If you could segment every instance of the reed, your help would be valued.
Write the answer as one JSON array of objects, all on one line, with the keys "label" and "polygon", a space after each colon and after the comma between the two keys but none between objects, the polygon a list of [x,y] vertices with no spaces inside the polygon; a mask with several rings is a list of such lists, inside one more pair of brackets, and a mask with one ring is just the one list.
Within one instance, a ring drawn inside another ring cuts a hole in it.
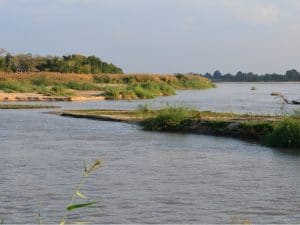
[{"label": "reed", "polygon": [[84,162],[84,171],[82,176],[78,184],[75,189],[74,193],[72,194],[71,199],[69,203],[65,209],[65,211],[63,215],[60,220],[60,225],[69,224],[73,224],[77,223],[73,221],[69,221],[67,218],[70,211],[76,210],[94,205],[98,203],[97,201],[88,202],[80,203],[73,203],[77,200],[79,199],[83,200],[82,199],[86,201],[87,197],[81,191],[82,188],[86,180],[90,175],[93,172],[102,166],[102,161],[98,160],[95,160],[93,164],[92,164],[88,167],[87,168]]}]

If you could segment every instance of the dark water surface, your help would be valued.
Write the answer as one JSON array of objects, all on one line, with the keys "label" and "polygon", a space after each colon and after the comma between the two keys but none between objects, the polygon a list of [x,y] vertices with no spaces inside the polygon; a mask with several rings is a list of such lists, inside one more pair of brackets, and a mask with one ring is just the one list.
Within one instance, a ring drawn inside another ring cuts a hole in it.
[{"label": "dark water surface", "polygon": [[[0,217],[5,217],[6,223],[37,223],[40,208],[44,223],[59,221],[83,170],[83,160],[89,161],[101,157],[104,161],[104,167],[95,172],[87,181],[83,191],[90,199],[101,201],[92,208],[81,209],[71,214],[72,221],[85,221],[95,223],[228,223],[232,220],[242,220],[247,219],[254,223],[300,223],[300,157],[250,143],[227,138],[198,135],[145,132],[138,127],[126,124],[60,117],[42,113],[50,110],[0,110]],[[256,113],[279,113],[283,111],[279,102],[269,95],[272,91],[284,92],[291,100],[300,96],[300,83],[270,84],[245,84],[220,84],[218,88],[204,91],[181,91],[175,96],[153,100],[133,102],[122,101],[112,102],[54,103],[65,108],[135,108],[138,104],[147,102],[155,106],[167,103],[182,103],[201,109],[208,110]],[[257,87],[257,91],[249,91],[252,85]],[[298,107],[283,108],[285,112]]]}]

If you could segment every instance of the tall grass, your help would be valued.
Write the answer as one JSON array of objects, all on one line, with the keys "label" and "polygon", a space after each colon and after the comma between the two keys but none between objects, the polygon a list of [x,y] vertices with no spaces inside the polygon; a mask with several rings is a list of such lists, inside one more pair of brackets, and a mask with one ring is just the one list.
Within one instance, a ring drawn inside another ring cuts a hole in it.
[{"label": "tall grass", "polygon": [[141,123],[145,130],[160,131],[183,131],[189,127],[190,124],[191,126],[192,121],[196,119],[196,116],[195,111],[187,107],[183,106],[169,106],[165,108],[160,110],[159,110],[157,114],[153,117],[147,118],[143,121]]},{"label": "tall grass", "polygon": [[105,91],[104,96],[105,94],[106,99],[115,100],[123,99],[127,100],[140,99],[149,99],[154,98],[160,96],[167,96],[175,94],[175,92],[174,88],[167,84],[163,84],[151,82],[145,82],[147,83],[132,84],[125,86],[118,86],[108,87],[104,89]]},{"label": "tall grass", "polygon": [[95,82],[100,83],[128,84],[147,83],[151,82],[167,84],[172,87],[178,89],[203,89],[207,88],[214,87],[213,83],[207,79],[203,77],[195,75],[175,75],[177,76],[172,75],[142,74],[102,74],[100,75],[94,75]]},{"label": "tall grass", "polygon": [[278,123],[270,134],[266,135],[265,140],[266,145],[271,146],[269,147],[286,148],[300,148],[300,121],[296,119],[290,118],[286,118]]},{"label": "tall grass", "polygon": [[[84,163],[84,171],[82,176],[78,184],[75,189],[74,193],[73,193],[69,204],[68,204],[62,217],[60,220],[60,225],[70,224],[72,222],[67,220],[67,217],[70,211],[76,210],[82,208],[88,207],[93,205],[97,203],[96,201],[80,203],[75,203],[77,199],[86,200],[87,198],[81,191],[82,188],[86,180],[90,175],[93,171],[97,170],[98,168],[102,166],[102,161],[98,160],[94,160],[96,161],[89,167],[86,167]],[[74,223],[73,221],[72,224]]]},{"label": "tall grass", "polygon": [[[41,72],[35,73],[8,73],[0,72],[0,90],[7,92],[36,92],[48,95],[58,95],[67,96],[73,94],[67,89],[78,90],[103,90],[104,88],[106,98],[115,100],[120,99],[147,99],[159,96],[175,95],[175,89],[201,89],[213,87],[213,84],[207,79],[199,76],[189,75],[164,75],[132,74],[102,74],[98,75],[88,74],[58,73]],[[107,87],[110,84],[117,84],[117,86],[113,86]]]}]

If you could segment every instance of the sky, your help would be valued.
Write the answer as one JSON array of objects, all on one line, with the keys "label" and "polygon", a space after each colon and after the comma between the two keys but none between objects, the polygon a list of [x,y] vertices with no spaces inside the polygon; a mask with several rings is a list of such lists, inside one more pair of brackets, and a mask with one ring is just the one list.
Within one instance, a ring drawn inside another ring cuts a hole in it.
[{"label": "sky", "polygon": [[121,67],[127,73],[179,73],[194,72],[200,73],[211,72],[217,69],[224,73],[235,73],[239,71],[261,73],[274,72],[283,73],[287,70],[294,68],[300,70],[300,0],[295,0],[0,0],[0,47],[5,49],[14,54],[21,53],[30,53],[38,55],[62,55],[74,53],[89,55],[95,55],[106,61],[111,62]]}]

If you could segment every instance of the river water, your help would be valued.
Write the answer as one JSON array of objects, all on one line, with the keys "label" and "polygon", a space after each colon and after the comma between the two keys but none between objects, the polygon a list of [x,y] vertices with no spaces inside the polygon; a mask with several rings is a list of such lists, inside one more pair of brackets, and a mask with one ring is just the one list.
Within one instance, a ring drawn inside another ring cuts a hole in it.
[{"label": "river water", "polygon": [[[226,223],[248,220],[254,223],[300,223],[300,156],[264,147],[253,143],[227,138],[200,135],[145,132],[136,126],[128,124],[61,117],[43,113],[47,110],[0,110],[0,217],[5,217],[5,223],[37,223],[40,209],[43,223],[57,223],[62,215],[65,208],[83,171],[83,161],[90,162],[98,157],[104,160],[104,166],[92,174],[87,180],[82,191],[92,201],[100,201],[95,206],[72,212],[69,217],[72,222],[81,221],[96,223]],[[300,83],[260,83],[256,84],[222,83],[215,89],[200,91],[179,91],[176,96],[158,98],[154,100],[138,101],[119,101],[55,103],[65,109],[94,108],[132,109],[145,103],[155,106],[170,104],[182,104],[205,110],[273,114],[284,113],[300,107],[296,106],[283,107],[279,100],[269,96],[271,92],[282,92],[290,99],[300,98]],[[249,90],[254,84],[258,90]]]}]

